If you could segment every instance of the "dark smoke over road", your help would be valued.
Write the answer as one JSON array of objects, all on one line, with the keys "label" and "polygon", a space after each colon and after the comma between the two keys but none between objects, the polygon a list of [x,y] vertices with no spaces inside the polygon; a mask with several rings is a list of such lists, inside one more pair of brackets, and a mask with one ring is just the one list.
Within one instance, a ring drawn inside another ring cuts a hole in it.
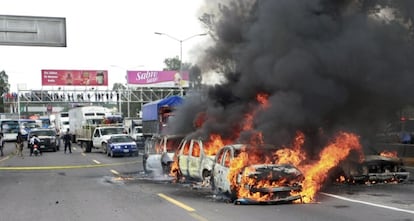
[{"label": "dark smoke over road", "polygon": [[[199,64],[204,74],[210,71],[218,72],[224,80],[222,84],[210,86],[201,92],[194,92],[187,96],[185,104],[176,113],[173,131],[180,133],[188,133],[196,131],[194,124],[200,113],[204,113],[205,122],[196,132],[203,134],[217,133],[229,138],[245,119],[245,114],[251,112],[259,106],[256,100],[257,93],[265,93],[269,95],[269,108],[261,110],[254,117],[253,131],[262,131],[266,142],[283,145],[291,141],[297,130],[303,131],[309,139],[309,144],[317,144],[339,130],[345,130],[357,133],[363,137],[368,137],[381,125],[395,115],[401,107],[414,102],[414,58],[412,17],[414,13],[414,1],[356,0],[257,0],[215,1],[207,0],[201,20],[208,29],[214,42],[201,58]],[[242,133],[247,136],[249,131]]]}]

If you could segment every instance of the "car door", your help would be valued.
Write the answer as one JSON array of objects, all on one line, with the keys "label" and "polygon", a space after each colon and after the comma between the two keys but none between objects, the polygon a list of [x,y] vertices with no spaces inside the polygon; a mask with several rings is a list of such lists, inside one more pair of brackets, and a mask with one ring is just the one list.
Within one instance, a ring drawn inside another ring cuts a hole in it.
[{"label": "car door", "polygon": [[201,169],[203,154],[202,144],[200,140],[191,140],[190,151],[188,158],[188,164],[189,176],[197,179],[202,178],[201,175]]},{"label": "car door", "polygon": [[179,166],[179,168],[183,176],[187,176],[189,175],[188,170],[188,161],[190,150],[190,140],[187,140],[183,141],[180,147],[178,157],[177,155]]},{"label": "car door", "polygon": [[220,178],[221,176],[220,184],[223,191],[224,192],[232,193],[231,192],[231,183],[228,177],[230,170],[230,166],[231,162],[233,159],[233,149],[229,147],[230,148],[226,148],[224,153],[223,154],[222,167],[221,174]]},{"label": "car door", "polygon": [[218,188],[222,189],[223,184],[222,183],[223,163],[222,165],[223,159],[223,157],[226,150],[227,149],[223,148],[221,149],[220,149],[216,156],[215,161],[212,172],[213,181],[216,188]]},{"label": "car door", "polygon": [[100,147],[101,145],[101,134],[99,129],[97,129],[96,131],[95,129],[92,140],[94,148],[95,147]]}]

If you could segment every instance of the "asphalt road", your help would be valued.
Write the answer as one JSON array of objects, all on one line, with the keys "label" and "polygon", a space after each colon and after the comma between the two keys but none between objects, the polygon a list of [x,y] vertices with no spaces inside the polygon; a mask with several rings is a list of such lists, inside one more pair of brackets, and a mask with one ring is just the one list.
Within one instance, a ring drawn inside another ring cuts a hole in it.
[{"label": "asphalt road", "polygon": [[194,184],[179,184],[171,183],[167,176],[148,176],[142,172],[142,157],[128,157],[110,158],[98,152],[84,154],[76,144],[72,154],[64,154],[62,150],[57,152],[48,152],[38,157],[28,157],[28,149],[24,150],[25,158],[18,157],[13,154],[14,148],[12,143],[8,143],[5,150],[6,156],[0,158],[0,220],[10,221],[19,220],[39,220],[43,221],[56,220],[62,221],[67,220],[170,220],[185,221],[196,220],[200,221],[215,220],[219,221],[234,220],[246,221],[257,220],[360,220],[368,221],[393,220],[413,220],[414,214],[414,186],[412,181],[404,184],[370,185],[332,185],[325,188],[319,193],[315,202],[310,204],[268,205],[264,206],[256,205],[242,206],[229,203],[224,196],[214,195],[209,188]]}]

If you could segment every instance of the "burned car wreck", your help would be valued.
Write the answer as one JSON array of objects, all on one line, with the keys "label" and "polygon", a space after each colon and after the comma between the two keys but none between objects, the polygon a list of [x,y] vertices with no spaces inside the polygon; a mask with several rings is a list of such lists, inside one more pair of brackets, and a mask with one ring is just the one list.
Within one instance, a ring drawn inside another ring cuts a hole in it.
[{"label": "burned car wreck", "polygon": [[400,183],[408,180],[410,174],[404,167],[402,159],[395,156],[373,155],[366,155],[362,162],[356,162],[352,161],[348,162],[344,162],[341,166],[341,175],[340,173],[336,181],[341,182],[360,184],[375,183]]},{"label": "burned car wreck", "polygon": [[[292,165],[288,164],[279,165],[271,164],[263,164],[259,165],[255,165],[248,167],[240,178],[241,179],[249,179],[250,181],[242,187],[251,194],[255,196],[254,198],[247,197],[239,198],[234,201],[235,204],[278,204],[289,203],[301,199],[301,195],[299,194],[302,190],[301,182],[303,179],[302,173]],[[262,185],[266,183],[271,185]]]},{"label": "burned car wreck", "polygon": [[271,152],[275,149],[265,148],[252,148],[247,145],[241,144],[226,145],[220,150],[216,156],[211,179],[211,185],[214,192],[218,193],[222,193],[230,198],[230,200],[236,204],[275,204],[290,203],[297,200],[301,200],[300,193],[302,189],[301,183],[304,178],[302,173],[294,166],[290,164],[275,164],[267,161],[266,156],[271,156]]}]

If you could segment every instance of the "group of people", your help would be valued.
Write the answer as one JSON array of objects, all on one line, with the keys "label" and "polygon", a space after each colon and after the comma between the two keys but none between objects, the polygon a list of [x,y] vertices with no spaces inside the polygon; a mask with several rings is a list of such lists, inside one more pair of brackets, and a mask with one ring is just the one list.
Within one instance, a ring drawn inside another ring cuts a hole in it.
[{"label": "group of people", "polygon": [[[24,139],[21,133],[22,132],[18,132],[15,145],[16,147],[16,155],[21,157],[23,158]],[[67,131],[62,138],[62,139],[64,143],[64,152],[65,154],[68,150],[70,154],[71,152],[72,154],[71,143],[71,135],[69,129],[67,129]],[[34,147],[35,145],[39,145],[40,141],[40,139],[35,135],[33,135],[29,140],[30,155],[31,156],[33,155]],[[4,137],[3,133],[0,132],[0,156],[4,156],[3,150],[5,145]],[[40,153],[41,155],[41,152],[39,148]]]}]

